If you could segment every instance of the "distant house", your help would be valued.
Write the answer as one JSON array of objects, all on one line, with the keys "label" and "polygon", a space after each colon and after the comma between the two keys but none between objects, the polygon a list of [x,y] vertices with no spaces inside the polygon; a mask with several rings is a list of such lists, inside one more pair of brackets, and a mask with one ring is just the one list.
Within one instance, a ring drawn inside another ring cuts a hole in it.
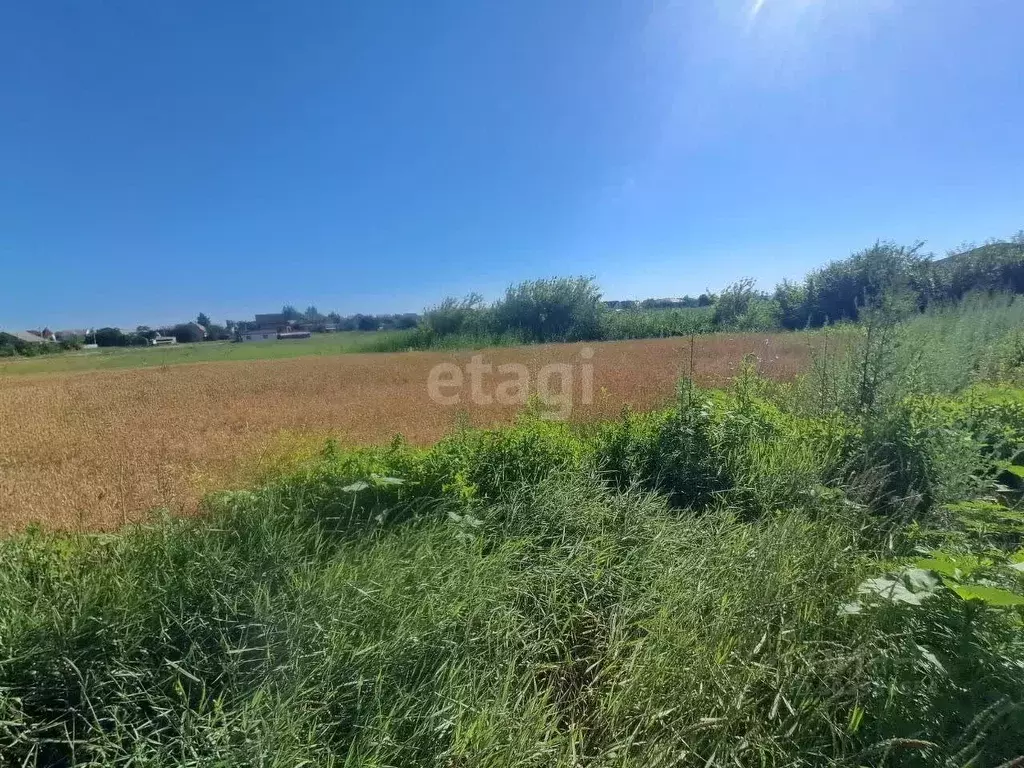
[{"label": "distant house", "polygon": [[297,331],[283,332],[276,335],[279,340],[288,340],[307,339],[311,337],[311,332],[307,330]]},{"label": "distant house", "polygon": [[[283,338],[301,338],[310,336],[309,332],[302,329],[300,322],[291,320],[287,315],[280,313],[270,313],[266,314],[256,314],[254,321],[244,330],[238,332],[237,337],[240,341],[254,341],[277,340]],[[294,333],[304,333],[304,336],[295,336]]]},{"label": "distant house", "polygon": [[54,333],[57,341],[61,341],[82,340],[91,332],[87,329],[65,329],[63,330],[59,330]]},{"label": "distant house", "polygon": [[43,338],[39,333],[30,331],[0,330],[0,334],[10,336],[22,342],[29,343],[44,343],[49,340]]},{"label": "distant house", "polygon": [[278,338],[278,332],[274,329],[249,329],[240,332],[239,337],[242,342],[254,341],[275,340]]},{"label": "distant house", "polygon": [[164,336],[158,335],[149,340],[150,345],[155,346],[173,345],[177,343],[176,337],[172,336]]},{"label": "distant house", "polygon": [[288,316],[280,313],[274,313],[270,314],[255,314],[255,326],[262,330],[272,330],[275,332],[283,332],[289,330],[292,324]]}]

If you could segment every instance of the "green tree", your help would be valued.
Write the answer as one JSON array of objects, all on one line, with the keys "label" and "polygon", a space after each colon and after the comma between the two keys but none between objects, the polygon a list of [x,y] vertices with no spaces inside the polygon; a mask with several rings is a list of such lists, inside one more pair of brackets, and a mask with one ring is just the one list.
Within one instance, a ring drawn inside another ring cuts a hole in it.
[{"label": "green tree", "polygon": [[920,253],[923,243],[908,247],[880,241],[868,248],[811,273],[806,282],[808,322],[815,327],[830,322],[859,319],[860,307],[874,304],[886,293],[904,294],[909,290],[914,292],[920,301],[925,301],[924,291],[927,283],[928,261]]},{"label": "green tree", "polygon": [[203,341],[204,336],[201,330],[193,323],[184,323],[173,326],[169,335],[173,335],[179,343],[193,343]]},{"label": "green tree", "polygon": [[198,314],[196,321],[199,325],[201,325],[205,328],[212,324],[210,317],[202,312]]},{"label": "green tree", "polygon": [[207,333],[206,340],[213,341],[222,341],[231,339],[232,335],[227,327],[214,323],[212,323],[206,327]]},{"label": "green tree", "polygon": [[414,313],[405,313],[396,316],[395,322],[395,326],[397,329],[404,330],[415,328],[419,320],[418,316]]},{"label": "green tree", "polygon": [[356,330],[365,331],[370,331],[377,330],[379,324],[373,315],[366,315],[358,314],[355,316],[356,320]]},{"label": "green tree", "polygon": [[809,314],[807,303],[808,292],[805,284],[783,280],[783,282],[777,285],[773,297],[779,309],[779,319],[782,326],[793,331],[804,327],[808,324]]},{"label": "green tree", "polygon": [[103,347],[126,346],[128,342],[124,333],[119,329],[111,327],[104,327],[95,331],[93,335],[98,346]]},{"label": "green tree", "polygon": [[755,281],[751,278],[742,278],[724,289],[719,296],[714,308],[713,320],[715,324],[721,327],[732,327],[736,325],[741,317],[747,313],[751,303],[756,298]]}]

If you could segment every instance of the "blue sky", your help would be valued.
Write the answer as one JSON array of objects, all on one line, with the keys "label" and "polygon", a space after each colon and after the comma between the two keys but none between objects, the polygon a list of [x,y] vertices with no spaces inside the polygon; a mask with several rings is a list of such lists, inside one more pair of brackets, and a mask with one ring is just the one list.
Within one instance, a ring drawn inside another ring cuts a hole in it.
[{"label": "blue sky", "polygon": [[270,2],[55,0],[3,3],[0,16],[0,327],[160,324],[206,312],[219,321],[292,304],[342,312],[416,311],[444,296],[477,290],[493,298],[512,280],[553,275],[593,274],[609,298],[682,295],[751,275],[766,287],[881,239],[925,240],[935,252],[1024,228],[1024,59],[1019,51],[1024,5],[1017,0],[539,0],[394,3],[297,0]]}]

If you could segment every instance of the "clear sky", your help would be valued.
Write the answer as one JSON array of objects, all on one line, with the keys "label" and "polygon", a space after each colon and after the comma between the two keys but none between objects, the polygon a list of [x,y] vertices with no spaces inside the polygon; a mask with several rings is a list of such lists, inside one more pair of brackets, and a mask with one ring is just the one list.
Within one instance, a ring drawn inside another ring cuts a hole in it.
[{"label": "clear sky", "polygon": [[925,240],[935,252],[1024,228],[1023,2],[1010,0],[544,0],[393,2],[330,0],[249,1],[15,0],[0,4],[0,328],[157,324],[207,313],[218,321],[276,310],[286,303],[342,312],[416,311],[446,295],[478,290],[491,299],[513,280],[554,275],[593,274],[609,298],[682,295],[751,275],[765,288],[880,239]]}]

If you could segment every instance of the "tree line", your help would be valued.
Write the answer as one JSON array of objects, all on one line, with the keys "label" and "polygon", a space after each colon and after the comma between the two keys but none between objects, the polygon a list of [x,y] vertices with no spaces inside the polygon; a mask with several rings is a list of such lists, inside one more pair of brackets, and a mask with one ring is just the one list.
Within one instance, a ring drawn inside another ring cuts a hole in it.
[{"label": "tree line", "polygon": [[717,294],[706,292],[696,299],[605,302],[593,277],[571,277],[526,281],[510,286],[503,297],[488,305],[478,293],[461,298],[450,297],[425,311],[413,338],[413,346],[433,346],[456,337],[497,342],[555,342],[675,335],[722,330],[750,331],[815,328],[834,323],[858,320],[865,307],[873,306],[884,296],[896,296],[919,311],[935,304],[956,302],[971,292],[998,292],[1024,293],[1024,231],[1006,241],[995,241],[939,259],[923,252],[923,243],[906,246],[883,241],[810,272],[803,281],[782,280],[772,292],[759,290],[751,278],[740,279]]},{"label": "tree line", "polygon": [[[282,308],[281,313],[286,320],[314,331],[366,331],[389,330],[407,330],[416,327],[420,318],[417,313],[354,314],[343,316],[334,311],[322,314],[315,305],[310,305],[304,312],[300,312],[295,306],[286,304]],[[247,330],[255,326],[255,321],[229,321],[228,326],[239,331]]]}]

